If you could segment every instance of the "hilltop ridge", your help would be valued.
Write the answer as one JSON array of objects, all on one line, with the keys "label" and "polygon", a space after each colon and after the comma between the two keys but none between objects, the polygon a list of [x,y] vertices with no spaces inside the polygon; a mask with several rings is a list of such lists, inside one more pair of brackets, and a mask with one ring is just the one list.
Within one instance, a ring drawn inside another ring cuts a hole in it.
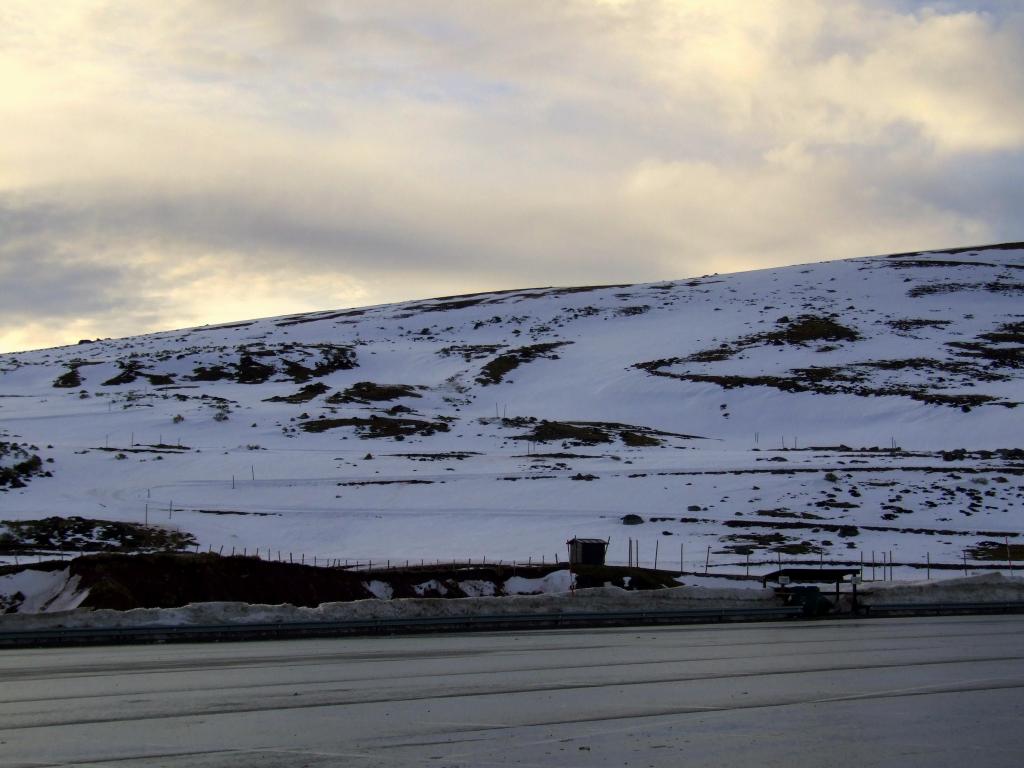
[{"label": "hilltop ridge", "polygon": [[[645,284],[511,290],[242,321],[0,356],[0,441],[5,447],[0,518],[12,522],[67,517],[163,525],[189,535],[200,548],[296,552],[365,560],[556,554],[570,534],[614,537],[610,558],[625,561],[625,539],[661,540],[678,563],[681,541],[697,552],[766,559],[784,553],[848,558],[867,550],[903,547],[917,558],[922,549],[904,529],[954,532],[929,535],[928,552],[950,557],[987,539],[982,533],[1020,533],[1020,430],[1024,398],[1024,244],[1010,244],[891,255]],[[634,529],[621,526],[629,513],[645,521]]]}]

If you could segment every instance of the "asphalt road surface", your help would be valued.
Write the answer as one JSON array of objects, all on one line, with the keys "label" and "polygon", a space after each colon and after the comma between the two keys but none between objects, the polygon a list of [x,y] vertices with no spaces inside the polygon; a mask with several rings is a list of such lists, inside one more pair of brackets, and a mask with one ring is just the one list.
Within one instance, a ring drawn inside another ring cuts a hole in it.
[{"label": "asphalt road surface", "polygon": [[910,766],[983,768],[1024,765],[1024,616],[835,621],[234,643],[0,651],[0,766],[102,765],[132,766],[473,766],[772,766]]}]

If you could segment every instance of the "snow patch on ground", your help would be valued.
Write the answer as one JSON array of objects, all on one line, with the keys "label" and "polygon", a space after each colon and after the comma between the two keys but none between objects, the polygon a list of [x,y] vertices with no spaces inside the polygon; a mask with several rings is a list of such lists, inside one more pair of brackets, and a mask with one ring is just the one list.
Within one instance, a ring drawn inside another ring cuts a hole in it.
[{"label": "snow patch on ground", "polygon": [[374,595],[377,599],[386,600],[390,600],[393,595],[393,589],[391,585],[386,582],[375,580],[363,583],[363,586]]},{"label": "snow patch on ground", "polygon": [[[453,616],[521,614],[525,613],[554,614],[575,612],[752,608],[774,607],[778,603],[773,589],[710,588],[681,586],[676,588],[631,592],[614,586],[557,593],[500,597],[397,599],[373,599],[350,602],[326,603],[314,608],[285,605],[257,605],[227,602],[202,603],[167,609],[103,610],[67,610],[59,613],[13,614],[0,617],[0,630],[11,631],[69,627],[185,626],[190,625],[272,623],[444,617]],[[865,604],[885,602],[939,602],[1024,600],[1024,578],[988,574],[952,580],[878,585],[863,593]],[[60,589],[57,594],[70,593]]]},{"label": "snow patch on ground", "polygon": [[11,574],[0,576],[0,606],[5,610],[14,610],[24,613],[46,613],[73,610],[79,606],[88,594],[88,590],[79,590],[79,576],[69,577],[69,568],[56,571],[44,571],[28,569]]},{"label": "snow patch on ground", "polygon": [[870,589],[864,591],[864,603],[868,605],[875,603],[979,602],[1024,601],[1024,577],[1008,577],[1000,573],[982,575],[937,581],[894,582],[872,585]]},{"label": "snow patch on ground", "polygon": [[156,609],[70,611],[57,615],[14,614],[0,618],[0,629],[8,631],[64,627],[119,627],[165,625],[234,624],[358,620],[367,619],[430,618],[452,616],[517,614],[528,613],[553,614],[573,612],[663,610],[702,608],[770,607],[777,604],[772,590],[710,589],[687,587],[635,592],[612,586],[558,593],[499,597],[384,599],[326,603],[314,608],[279,605],[275,606],[225,602],[193,604],[178,608]]},{"label": "snow patch on ground", "polygon": [[507,595],[531,595],[567,592],[571,590],[574,582],[573,575],[567,570],[558,570],[540,578],[527,578],[515,576],[506,580],[504,589]]},{"label": "snow patch on ground", "polygon": [[490,597],[495,595],[495,586],[493,582],[485,580],[467,580],[458,582],[461,590],[469,597]]},{"label": "snow patch on ground", "polygon": [[434,593],[444,596],[448,593],[448,587],[435,579],[432,579],[417,585],[413,585],[413,589],[418,596],[422,597],[427,594]]}]

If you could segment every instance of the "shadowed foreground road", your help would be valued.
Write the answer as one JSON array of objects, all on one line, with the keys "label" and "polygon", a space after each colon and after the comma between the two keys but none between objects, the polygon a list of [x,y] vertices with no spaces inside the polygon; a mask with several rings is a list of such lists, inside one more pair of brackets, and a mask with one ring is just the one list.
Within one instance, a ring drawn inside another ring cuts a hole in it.
[{"label": "shadowed foreground road", "polygon": [[1007,616],[672,627],[190,645],[0,651],[0,766],[100,765],[109,766],[493,766],[787,766],[966,766],[970,768],[1024,765],[1024,616]]}]

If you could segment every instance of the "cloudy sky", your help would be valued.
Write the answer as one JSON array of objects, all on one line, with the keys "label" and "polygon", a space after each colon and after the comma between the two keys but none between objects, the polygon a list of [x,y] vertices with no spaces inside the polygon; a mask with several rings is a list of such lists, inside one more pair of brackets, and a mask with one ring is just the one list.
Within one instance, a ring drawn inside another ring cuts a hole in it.
[{"label": "cloudy sky", "polygon": [[1024,239],[1024,3],[881,0],[324,0],[54,0],[4,0],[0,5],[0,352],[205,323],[499,288],[644,281],[888,252]]}]

